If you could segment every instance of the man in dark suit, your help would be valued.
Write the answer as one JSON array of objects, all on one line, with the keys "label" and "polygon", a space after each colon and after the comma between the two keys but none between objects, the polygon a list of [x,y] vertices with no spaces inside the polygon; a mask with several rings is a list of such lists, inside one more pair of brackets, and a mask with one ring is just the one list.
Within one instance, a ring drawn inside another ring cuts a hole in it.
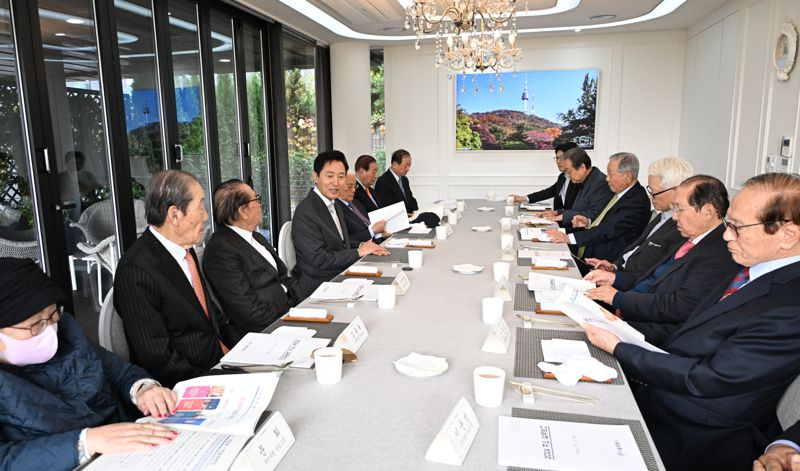
[{"label": "man in dark suit", "polygon": [[778,437],[778,439],[770,444],[764,454],[758,458],[753,467],[753,471],[796,471],[800,470],[800,422],[797,422]]},{"label": "man in dark suit", "polygon": [[149,227],[122,257],[116,271],[114,285],[114,306],[122,319],[133,362],[144,368],[166,387],[172,387],[176,382],[201,375],[216,364],[225,352],[239,340],[240,336],[231,322],[219,309],[210,297],[209,288],[200,273],[193,245],[200,242],[205,230],[207,217],[203,188],[192,175],[177,169],[156,173],[152,179],[145,199],[146,215]]},{"label": "man in dark suit", "polygon": [[414,197],[410,187],[409,181],[406,175],[411,168],[412,158],[409,152],[403,149],[398,149],[391,155],[391,164],[389,169],[377,179],[375,186],[375,192],[382,208],[400,202],[404,202],[408,214],[410,215],[419,209],[417,201]]},{"label": "man in dark suit", "polygon": [[594,217],[578,214],[572,217],[573,233],[567,235],[557,232],[552,239],[557,242],[568,242],[579,257],[589,257],[603,259],[615,259],[623,253],[624,248],[637,239],[649,221],[650,213],[650,202],[644,189],[638,182],[639,163],[637,158],[633,153],[622,152],[609,156],[607,186],[613,195],[599,214]]},{"label": "man in dark suit", "polygon": [[296,279],[289,276],[288,269],[269,242],[257,229],[262,220],[262,210],[259,195],[249,186],[239,179],[233,179],[223,183],[215,190],[213,199],[214,213],[217,229],[210,239],[204,252],[202,268],[226,314],[233,320],[241,335],[251,332],[260,332],[303,299]]},{"label": "man in dark suit", "polygon": [[583,149],[576,147],[565,152],[563,156],[563,168],[572,185],[580,185],[579,189],[571,208],[556,211],[557,215],[549,216],[548,218],[566,228],[568,232],[572,232],[572,221],[575,215],[582,215],[591,219],[596,218],[613,196],[606,181],[606,175],[597,168],[592,166],[592,160]]},{"label": "man in dark suit", "polygon": [[688,161],[675,157],[668,157],[652,162],[648,169],[648,185],[646,189],[656,213],[638,239],[624,249],[622,255],[613,262],[595,258],[587,258],[586,262],[597,269],[585,277],[599,285],[612,284],[616,275],[609,272],[622,272],[640,275],[659,263],[665,254],[674,253],[686,240],[678,231],[676,223],[672,218],[673,212],[671,206],[677,186],[686,179],[693,175],[693,168]]},{"label": "man in dark suit", "polygon": [[364,242],[369,240],[373,240],[379,244],[387,237],[391,235],[384,232],[385,220],[378,221],[374,224],[370,225],[366,210],[359,202],[354,199],[357,184],[355,174],[347,173],[343,188],[340,192],[339,201],[344,207],[343,211],[347,228],[351,241]]},{"label": "man in dark suit", "polygon": [[544,200],[549,198],[553,198],[553,211],[571,208],[578,191],[579,186],[569,182],[564,172],[563,155],[567,151],[578,146],[573,142],[567,142],[559,144],[555,148],[555,155],[554,159],[560,173],[555,182],[551,187],[530,194],[526,196],[522,195],[512,195],[516,203],[532,203]]},{"label": "man in dark suit", "polygon": [[733,260],[722,237],[725,230],[723,220],[728,208],[728,197],[724,183],[713,177],[698,174],[686,180],[676,189],[673,207],[678,229],[688,240],[674,252],[664,254],[661,260],[641,275],[623,272],[617,273],[613,285],[605,285],[587,291],[586,295],[592,299],[602,301],[620,311],[623,318],[644,333],[648,341],[657,345],[678,328],[707,294],[709,280],[727,279],[741,269]]},{"label": "man in dark suit", "polygon": [[381,206],[376,198],[375,189],[372,187],[377,179],[378,167],[375,158],[369,155],[360,155],[356,161],[354,166],[357,183],[354,199],[357,201],[369,212],[379,209]]},{"label": "man in dark suit", "polygon": [[781,430],[776,414],[777,403],[788,386],[800,373],[800,306],[796,300],[800,288],[800,176],[788,174],[766,174],[751,178],[734,198],[729,211],[724,237],[734,260],[744,267],[737,275],[720,280],[709,280],[709,293],[679,329],[664,341],[662,348],[670,354],[654,352],[623,342],[607,330],[589,325],[584,325],[589,341],[619,359],[634,387],[634,395],[667,470],[747,469],[763,451],[770,437],[777,436]]},{"label": "man in dark suit", "polygon": [[333,278],[360,258],[369,254],[388,255],[388,251],[371,241],[358,243],[350,240],[346,227],[343,205],[335,203],[343,187],[348,166],[345,156],[342,152],[333,150],[320,153],[315,159],[313,174],[315,186],[301,203],[295,209],[291,233],[297,260],[292,274],[298,278],[303,297],[309,296],[320,284]]}]

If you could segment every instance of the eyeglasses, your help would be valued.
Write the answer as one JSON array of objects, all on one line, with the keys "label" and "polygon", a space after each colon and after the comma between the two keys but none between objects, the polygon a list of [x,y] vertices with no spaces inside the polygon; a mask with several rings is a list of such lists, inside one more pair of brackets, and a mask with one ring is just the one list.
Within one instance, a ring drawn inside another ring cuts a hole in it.
[{"label": "eyeglasses", "polygon": [[663,193],[676,189],[678,187],[673,187],[666,189],[660,191],[654,192],[652,188],[648,185],[647,187],[646,185],[646,191],[653,197],[655,197]]},{"label": "eyeglasses", "polygon": [[678,205],[673,203],[673,204],[670,205],[671,210],[675,213],[680,213],[688,209],[689,209],[688,207],[684,208],[683,208]]},{"label": "eyeglasses", "polygon": [[250,204],[248,203],[254,202],[256,201],[260,203],[262,198],[261,197],[260,195],[256,195],[253,199],[248,200],[242,203],[240,206],[244,206]]},{"label": "eyeglasses", "polygon": [[344,185],[344,188],[347,189],[355,189],[357,185],[355,184],[351,184],[349,185]]},{"label": "eyeglasses", "polygon": [[732,231],[735,237],[739,237],[739,230],[745,228],[759,226],[764,226],[769,224],[773,224],[789,222],[788,220],[777,220],[741,225],[735,225],[726,218],[724,221],[725,226]]},{"label": "eyeglasses", "polygon": [[32,337],[40,335],[48,325],[55,324],[60,321],[63,313],[63,306],[59,306],[46,318],[40,320],[28,327],[7,327],[10,328],[20,330],[26,330],[30,332]]}]

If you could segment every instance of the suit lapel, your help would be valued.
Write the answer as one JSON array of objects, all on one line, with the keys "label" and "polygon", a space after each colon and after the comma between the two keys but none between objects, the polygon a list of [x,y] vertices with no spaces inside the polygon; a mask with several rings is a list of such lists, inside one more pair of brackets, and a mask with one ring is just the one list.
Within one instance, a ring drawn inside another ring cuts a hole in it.
[{"label": "suit lapel", "polygon": [[[725,225],[720,225],[712,231],[705,237],[683,257],[674,264],[665,272],[661,276],[654,284],[660,283],[663,279],[688,261],[700,256],[705,249],[715,241],[715,238],[721,238],[723,231],[724,233]],[[669,255],[673,256],[674,254]]]},{"label": "suit lapel", "polygon": [[342,238],[345,248],[349,248],[350,245],[348,232],[344,214],[344,211],[347,210],[342,203],[337,200],[334,205],[334,208],[342,230]]},{"label": "suit lapel", "polygon": [[[320,219],[325,226],[329,228],[338,239],[339,237],[339,231],[338,231],[330,213],[327,207],[320,197],[313,190],[310,190],[314,193],[312,197],[318,213]],[[346,236],[346,232],[343,226],[342,233]],[[337,205],[334,201],[334,209]],[[341,223],[341,217],[340,220]]]},{"label": "suit lapel", "polygon": [[[278,273],[277,271],[256,249],[240,236],[226,226],[219,229],[225,231],[224,234],[237,249],[249,254],[250,258],[265,268],[269,271]],[[263,245],[264,245],[256,236],[261,234],[254,233],[254,239]]]}]

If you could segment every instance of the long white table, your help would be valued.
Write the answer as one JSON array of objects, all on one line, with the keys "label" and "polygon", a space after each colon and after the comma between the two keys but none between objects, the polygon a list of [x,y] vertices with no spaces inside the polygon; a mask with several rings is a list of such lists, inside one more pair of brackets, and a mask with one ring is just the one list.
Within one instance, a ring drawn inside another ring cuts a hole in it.
[{"label": "long white table", "polygon": [[[282,412],[296,437],[296,442],[278,468],[289,470],[321,469],[342,470],[441,470],[454,468],[424,460],[426,451],[452,409],[463,395],[477,413],[480,429],[462,467],[469,470],[505,469],[497,464],[498,416],[511,416],[511,407],[517,407],[638,420],[642,418],[628,386],[584,383],[567,388],[552,380],[523,379],[535,384],[597,397],[599,401],[593,406],[537,395],[535,404],[523,404],[521,396],[507,385],[502,406],[495,408],[484,408],[474,403],[472,373],[476,366],[491,365],[504,369],[508,379],[513,379],[515,330],[523,324],[514,315],[513,302],[504,303],[504,317],[513,332],[511,346],[507,354],[484,353],[480,350],[491,326],[482,323],[481,298],[493,295],[492,263],[501,259],[499,218],[503,217],[503,203],[471,200],[452,237],[437,243],[436,249],[425,249],[423,268],[405,272],[413,284],[406,295],[398,297],[394,310],[379,310],[375,302],[360,301],[353,307],[337,304],[325,305],[335,317],[334,322],[348,322],[358,316],[365,322],[370,336],[358,353],[358,362],[344,365],[342,382],[334,385],[317,384],[313,370],[291,370],[283,374],[269,409]],[[430,378],[412,378],[396,371],[392,362],[412,352],[447,357],[450,369],[442,375]],[[461,263],[484,265],[484,271],[473,276],[452,272],[452,266]],[[529,269],[511,261],[512,299],[514,286]],[[381,264],[385,276],[395,275],[401,268]],[[492,231],[485,233],[471,232],[471,226],[492,225]],[[543,272],[579,278],[576,268],[567,271]],[[479,205],[496,207],[493,212],[477,212]],[[534,328],[555,328],[544,324],[534,324]],[[557,250],[567,250],[565,245],[553,244]],[[301,307],[322,307],[305,302]],[[515,255],[519,244],[515,233]],[[662,465],[654,448],[660,469]]]}]

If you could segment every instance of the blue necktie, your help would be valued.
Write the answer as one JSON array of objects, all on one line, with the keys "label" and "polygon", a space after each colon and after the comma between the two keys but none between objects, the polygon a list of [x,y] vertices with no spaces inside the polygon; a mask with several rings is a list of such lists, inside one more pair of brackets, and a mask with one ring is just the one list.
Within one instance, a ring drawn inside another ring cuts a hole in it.
[{"label": "blue necktie", "polygon": [[348,208],[363,222],[367,225],[369,226],[369,219],[364,216],[352,203],[348,203]]}]

